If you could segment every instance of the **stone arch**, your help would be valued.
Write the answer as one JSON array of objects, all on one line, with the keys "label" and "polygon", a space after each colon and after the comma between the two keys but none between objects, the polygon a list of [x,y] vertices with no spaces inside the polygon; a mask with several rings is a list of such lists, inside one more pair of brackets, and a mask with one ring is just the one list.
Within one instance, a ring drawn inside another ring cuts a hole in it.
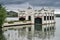
[{"label": "stone arch", "polygon": [[42,24],[42,18],[36,17],[35,20],[35,24]]},{"label": "stone arch", "polygon": [[24,17],[20,17],[19,20],[24,21],[26,19]]}]

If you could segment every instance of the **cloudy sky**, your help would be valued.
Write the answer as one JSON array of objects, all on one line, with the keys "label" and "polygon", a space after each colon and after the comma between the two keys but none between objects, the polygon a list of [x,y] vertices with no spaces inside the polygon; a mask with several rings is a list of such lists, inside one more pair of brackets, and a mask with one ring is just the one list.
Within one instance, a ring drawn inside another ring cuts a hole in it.
[{"label": "cloudy sky", "polygon": [[[26,3],[29,3],[30,5],[32,5],[32,6],[39,6],[40,7],[40,6],[54,7],[59,9],[60,8],[60,0],[0,0],[0,3],[6,5],[8,8],[12,8],[12,7],[15,8],[13,5],[16,5],[16,9],[17,7],[19,8],[21,6],[22,3],[24,6]],[[14,4],[12,5],[12,4]],[[20,5],[20,6],[19,5]]]},{"label": "cloudy sky", "polygon": [[5,4],[20,4],[28,2],[29,3],[32,5],[37,6],[49,6],[60,7],[60,0],[0,0],[0,3]]}]

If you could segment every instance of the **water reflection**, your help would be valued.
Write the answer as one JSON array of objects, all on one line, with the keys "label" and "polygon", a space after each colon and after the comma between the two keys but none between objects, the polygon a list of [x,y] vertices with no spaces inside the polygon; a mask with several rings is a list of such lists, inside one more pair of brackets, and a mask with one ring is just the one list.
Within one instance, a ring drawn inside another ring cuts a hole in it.
[{"label": "water reflection", "polygon": [[55,35],[54,36],[55,28],[55,24],[40,25],[36,24],[37,25],[28,25],[16,27],[8,28],[4,28],[3,32],[4,30],[4,34],[7,40],[48,40],[46,39],[52,40],[53,39]]}]

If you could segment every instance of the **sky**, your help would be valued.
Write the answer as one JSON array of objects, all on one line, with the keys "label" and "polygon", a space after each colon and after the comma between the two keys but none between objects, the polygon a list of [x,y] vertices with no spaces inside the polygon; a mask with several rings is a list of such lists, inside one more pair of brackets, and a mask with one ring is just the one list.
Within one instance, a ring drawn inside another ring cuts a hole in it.
[{"label": "sky", "polygon": [[21,7],[25,7],[28,6],[28,3],[33,6],[36,7],[34,6],[41,7],[51,7],[57,9],[56,11],[59,13],[60,5],[60,0],[0,0],[0,4],[2,4],[6,6],[7,8],[12,10],[13,9],[17,9]]},{"label": "sky", "polygon": [[20,4],[28,2],[29,3],[34,6],[49,6],[60,7],[60,0],[0,0],[0,3],[3,4],[9,4],[7,5],[12,4]]}]

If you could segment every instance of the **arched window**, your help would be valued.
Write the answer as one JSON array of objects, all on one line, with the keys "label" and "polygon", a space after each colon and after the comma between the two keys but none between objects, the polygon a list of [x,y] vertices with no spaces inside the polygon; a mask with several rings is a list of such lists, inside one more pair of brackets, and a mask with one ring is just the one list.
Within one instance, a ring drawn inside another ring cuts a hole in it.
[{"label": "arched window", "polygon": [[46,16],[44,16],[44,20],[46,20]]},{"label": "arched window", "polygon": [[50,21],[51,19],[52,15],[51,17],[50,15]]},{"label": "arched window", "polygon": [[30,21],[31,20],[31,16],[28,16],[28,20]]},{"label": "arched window", "polygon": [[47,20],[49,20],[49,16],[47,16]]}]

